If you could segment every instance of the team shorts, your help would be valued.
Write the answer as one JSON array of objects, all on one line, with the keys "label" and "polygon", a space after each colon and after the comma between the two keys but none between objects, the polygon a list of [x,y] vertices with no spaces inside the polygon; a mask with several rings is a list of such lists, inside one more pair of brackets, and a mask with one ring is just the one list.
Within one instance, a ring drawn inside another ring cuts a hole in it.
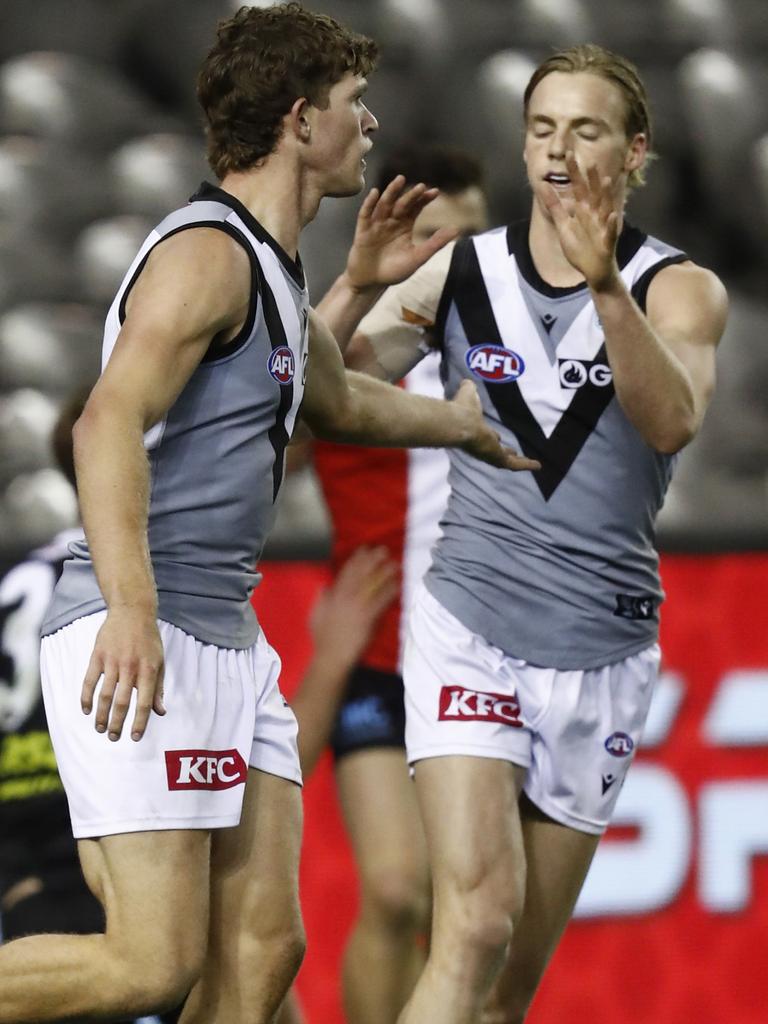
[{"label": "team shorts", "polygon": [[580,831],[601,835],[607,828],[622,784],[641,737],[658,672],[660,653],[657,644],[614,664],[591,670],[561,670],[538,667],[513,657],[474,634],[440,604],[422,584],[414,600],[405,649],[403,672],[406,702],[406,746],[409,765],[430,757],[465,755],[507,760],[526,769],[524,792],[548,817]]},{"label": "team shorts", "polygon": [[403,749],[405,745],[405,719],[403,682],[401,676],[395,673],[381,671],[359,664],[351,673],[336,717],[330,742],[335,760],[360,750],[385,747]]},{"label": "team shorts", "polygon": [[86,717],[80,707],[81,688],[97,633],[107,614],[102,612],[80,618],[43,639],[41,650],[41,676],[48,723],[60,774],[67,794],[74,837],[79,839],[131,832],[173,829],[212,829],[239,824],[248,766],[301,784],[296,719],[278,689],[280,660],[261,633],[250,649],[224,649],[202,642],[163,620],[158,623],[165,656],[164,693],[165,717],[152,713],[143,738],[137,742],[130,735],[136,696],[135,690],[121,738],[115,743],[94,730],[95,709]]}]

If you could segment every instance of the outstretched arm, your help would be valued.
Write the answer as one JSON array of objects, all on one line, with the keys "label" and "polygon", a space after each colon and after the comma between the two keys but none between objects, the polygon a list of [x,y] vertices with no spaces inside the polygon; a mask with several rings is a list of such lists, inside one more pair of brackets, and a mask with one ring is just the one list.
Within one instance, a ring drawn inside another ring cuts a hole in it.
[{"label": "outstretched arm", "polygon": [[724,329],[727,312],[727,295],[717,276],[689,262],[661,269],[649,287],[646,315],[640,309],[621,278],[615,254],[620,222],[610,178],[601,179],[593,166],[582,176],[572,152],[565,159],[573,190],[573,198],[561,198],[553,188],[547,202],[566,258],[586,278],[605,334],[606,348],[618,399],[624,411],[648,445],[663,453],[674,453],[686,445],[698,431],[715,384],[715,350]]},{"label": "outstretched arm", "polygon": [[424,242],[415,245],[412,238],[413,226],[418,215],[438,195],[438,190],[419,183],[405,191],[406,179],[401,175],[393,180],[382,193],[374,188],[366,198],[358,215],[354,239],[349,253],[345,270],[335,282],[317,306],[317,310],[332,332],[343,353],[358,324],[374,305],[385,287],[405,280],[456,236],[454,229],[442,228]]},{"label": "outstretched arm", "polygon": [[498,436],[485,421],[477,392],[472,382],[464,381],[452,401],[443,401],[415,395],[371,377],[345,370],[335,340],[317,314],[312,312],[310,316],[310,356],[302,413],[308,424],[316,435],[330,440],[386,447],[458,447],[479,459],[499,468],[518,470],[539,469],[540,463],[522,457],[501,444]]}]

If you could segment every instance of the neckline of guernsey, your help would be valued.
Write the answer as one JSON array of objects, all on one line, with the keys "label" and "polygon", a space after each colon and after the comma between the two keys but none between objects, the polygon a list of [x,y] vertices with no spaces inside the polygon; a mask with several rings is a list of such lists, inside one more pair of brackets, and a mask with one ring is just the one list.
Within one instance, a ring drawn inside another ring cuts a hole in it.
[{"label": "neckline of guernsey", "polygon": [[[585,282],[565,287],[558,287],[550,284],[543,279],[536,268],[531,255],[529,241],[530,219],[514,222],[507,229],[507,245],[509,254],[515,257],[519,270],[524,280],[537,291],[550,298],[563,298],[586,290],[587,286]],[[616,256],[620,269],[624,269],[645,242],[647,235],[625,222],[617,244]]]},{"label": "neckline of guernsey", "polygon": [[230,193],[214,185],[207,181],[203,181],[198,189],[190,198],[189,202],[202,201],[216,201],[228,206],[238,215],[252,234],[260,241],[269,245],[282,264],[299,287],[305,288],[305,280],[303,266],[299,256],[294,260],[288,255],[282,247],[251,213],[246,206]]}]

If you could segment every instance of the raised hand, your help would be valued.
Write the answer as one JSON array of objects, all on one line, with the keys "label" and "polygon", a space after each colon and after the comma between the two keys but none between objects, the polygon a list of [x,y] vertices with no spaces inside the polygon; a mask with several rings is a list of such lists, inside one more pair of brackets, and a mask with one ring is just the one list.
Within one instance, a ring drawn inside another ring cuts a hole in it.
[{"label": "raised hand", "polygon": [[441,248],[456,236],[455,229],[441,228],[425,242],[414,244],[412,236],[413,225],[420,212],[437,196],[438,190],[419,183],[405,191],[406,179],[401,175],[393,180],[382,193],[373,188],[363,203],[358,215],[354,240],[347,260],[346,273],[349,284],[358,289],[395,284],[407,278]]},{"label": "raised hand", "polygon": [[587,168],[586,176],[582,174],[572,151],[566,154],[566,167],[570,180],[570,192],[564,195],[549,185],[543,196],[543,201],[552,217],[563,252],[572,266],[582,274],[591,288],[601,290],[617,277],[619,272],[615,256],[616,246],[620,228],[620,212],[617,206],[615,183],[608,176],[601,179],[594,164]]},{"label": "raised hand", "polygon": [[320,595],[309,618],[315,648],[315,657],[327,663],[337,664],[341,670],[347,671],[355,664],[366,647],[375,624],[382,613],[398,594],[398,566],[391,559],[387,550],[382,547],[371,548],[361,547],[354,552],[342,567],[333,583]]},{"label": "raised hand", "polygon": [[468,380],[463,380],[452,401],[463,408],[467,413],[471,437],[461,446],[464,451],[478,459],[498,468],[516,471],[541,469],[541,465],[538,461],[529,459],[502,444],[499,436],[488,424],[485,420],[480,399],[475,384]]},{"label": "raised hand", "polygon": [[137,741],[143,736],[151,711],[161,715],[165,714],[162,689],[164,657],[162,644],[155,618],[139,610],[130,608],[117,608],[110,611],[97,636],[82,688],[81,705],[84,714],[91,714],[97,682],[102,681],[96,705],[95,727],[98,732],[108,731],[109,740],[116,741],[120,738],[128,711],[133,689],[137,690],[136,706],[131,731],[132,738]]}]

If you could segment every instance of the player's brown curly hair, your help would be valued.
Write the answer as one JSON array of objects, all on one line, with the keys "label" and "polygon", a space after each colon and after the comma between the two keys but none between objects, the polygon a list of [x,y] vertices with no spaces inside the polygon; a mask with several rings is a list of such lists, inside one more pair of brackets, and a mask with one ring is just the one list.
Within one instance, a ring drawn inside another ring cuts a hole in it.
[{"label": "player's brown curly hair", "polygon": [[282,120],[297,99],[304,97],[314,106],[322,108],[328,103],[328,90],[347,73],[367,75],[374,69],[377,58],[377,46],[372,40],[352,32],[329,16],[305,10],[299,3],[292,2],[264,8],[243,5],[232,18],[219,23],[216,42],[203,63],[197,80],[197,96],[205,114],[209,164],[220,180],[230,171],[247,170],[275,150],[282,132]]},{"label": "player's brown curly hair", "polygon": [[[646,90],[635,65],[625,58],[597,44],[582,44],[555,52],[538,66],[528,83],[524,96],[524,115],[526,122],[531,95],[542,79],[553,72],[577,73],[586,72],[600,76],[618,86],[624,95],[626,111],[625,130],[629,140],[639,133],[645,134],[648,147],[647,161],[654,158],[651,152],[653,136],[650,106]],[[631,172],[628,181],[630,188],[645,185],[645,165]]]}]

